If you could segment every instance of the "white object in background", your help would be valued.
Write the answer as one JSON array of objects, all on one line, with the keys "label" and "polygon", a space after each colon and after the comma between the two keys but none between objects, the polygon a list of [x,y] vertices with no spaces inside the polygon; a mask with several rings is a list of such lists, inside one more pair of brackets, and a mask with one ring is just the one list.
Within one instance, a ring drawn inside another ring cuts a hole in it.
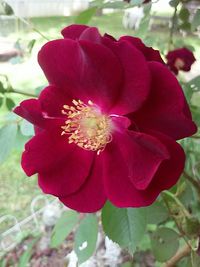
[{"label": "white object in background", "polygon": [[81,12],[89,8],[89,0],[74,0],[72,6],[72,12],[77,13]]},{"label": "white object in background", "polygon": [[94,267],[98,266],[96,261],[95,256],[91,257],[90,259],[83,263],[79,265],[77,265],[78,263],[78,258],[74,250],[72,252],[65,257],[65,259],[68,265],[66,266],[71,267],[78,267],[76,266],[83,267]]},{"label": "white object in background", "polygon": [[61,210],[59,206],[54,204],[50,204],[46,206],[43,213],[43,221],[46,226],[54,226],[56,223],[61,214]]},{"label": "white object in background", "polygon": [[34,17],[39,17],[60,16],[64,16],[62,15],[68,16],[73,14],[74,13],[78,13],[88,8],[89,6],[89,0],[36,0],[6,0],[6,1],[13,9],[16,16],[25,18]]},{"label": "white object in background", "polygon": [[106,266],[115,267],[119,266],[120,257],[121,253],[121,250],[119,246],[107,237],[105,239],[105,247],[106,249],[104,257]]},{"label": "white object in background", "polygon": [[142,19],[144,16],[144,14],[143,7],[132,7],[134,8],[130,8],[126,10],[125,9],[124,15],[122,21],[122,25],[123,23],[124,28],[129,29],[133,29],[137,30],[138,29]]},{"label": "white object in background", "polygon": [[66,256],[65,259],[67,263],[67,267],[76,267],[78,263],[78,259],[76,254],[74,250]]}]

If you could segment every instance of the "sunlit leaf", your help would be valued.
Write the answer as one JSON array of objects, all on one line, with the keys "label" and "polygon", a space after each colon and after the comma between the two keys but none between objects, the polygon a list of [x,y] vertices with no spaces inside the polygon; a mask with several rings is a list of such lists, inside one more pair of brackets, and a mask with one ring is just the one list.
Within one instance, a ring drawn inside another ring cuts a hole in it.
[{"label": "sunlit leaf", "polygon": [[0,108],[3,104],[3,102],[4,98],[2,97],[0,97]]},{"label": "sunlit leaf", "polygon": [[7,157],[11,151],[14,145],[16,137],[17,131],[17,125],[16,123],[12,123],[12,124],[7,125],[1,128],[0,131],[0,163],[2,163]]},{"label": "sunlit leaf", "polygon": [[75,212],[70,210],[71,211],[67,211],[63,212],[61,216],[58,220],[52,232],[51,241],[51,247],[55,248],[62,244],[63,242],[66,238],[71,232],[77,223],[78,221],[78,213]]},{"label": "sunlit leaf", "polygon": [[6,98],[6,108],[7,106],[8,110],[12,110],[15,106],[15,102],[10,98]]},{"label": "sunlit leaf", "polygon": [[193,30],[197,29],[198,26],[200,26],[200,9],[198,9],[193,19],[192,24],[192,28]]},{"label": "sunlit leaf", "polygon": [[96,246],[98,230],[98,224],[97,219],[95,215],[90,214],[85,217],[81,222],[75,236],[75,251],[78,257],[79,263],[82,263],[89,259],[93,254],[95,250]]},{"label": "sunlit leaf", "polygon": [[102,211],[102,222],[105,233],[111,240],[117,243],[122,247],[127,248],[132,252],[134,251],[144,235],[146,230],[147,220],[146,210],[142,208],[117,208],[110,204],[112,203],[107,202]]},{"label": "sunlit leaf", "polygon": [[36,42],[35,38],[34,40],[33,38],[28,44],[27,49],[28,47],[28,53],[31,53],[34,46]]},{"label": "sunlit leaf", "polygon": [[151,240],[152,250],[154,255],[157,261],[164,262],[171,258],[177,251],[179,247],[179,235],[173,230],[172,229],[163,227],[164,228],[160,228],[151,235]]},{"label": "sunlit leaf", "polygon": [[4,93],[5,91],[5,89],[2,82],[0,80],[0,93]]},{"label": "sunlit leaf", "polygon": [[167,210],[163,204],[159,202],[155,202],[150,206],[146,208],[147,218],[147,223],[150,224],[158,224],[164,221],[168,218],[168,212]]},{"label": "sunlit leaf", "polygon": [[188,21],[190,14],[187,8],[183,7],[182,8],[179,13],[179,18],[183,21]]},{"label": "sunlit leaf", "polygon": [[29,122],[25,120],[23,120],[20,125],[20,129],[22,134],[25,136],[30,136],[34,135],[34,132],[33,125]]},{"label": "sunlit leaf", "polygon": [[30,242],[30,243],[27,247],[25,251],[20,258],[19,261],[18,267],[26,267],[30,261],[32,255],[34,251],[33,252],[33,248],[35,244],[38,240],[38,238],[35,238],[34,240]]},{"label": "sunlit leaf", "polygon": [[80,24],[87,24],[95,14],[97,10],[97,7],[92,7],[82,12],[76,17],[75,22],[75,23]]}]

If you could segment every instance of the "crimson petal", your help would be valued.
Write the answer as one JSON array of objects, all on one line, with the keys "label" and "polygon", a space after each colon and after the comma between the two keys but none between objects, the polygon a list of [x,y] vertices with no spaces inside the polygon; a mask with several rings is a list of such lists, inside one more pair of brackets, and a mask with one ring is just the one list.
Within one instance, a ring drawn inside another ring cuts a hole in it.
[{"label": "crimson petal", "polygon": [[79,38],[79,40],[86,40],[94,43],[98,43],[101,44],[102,42],[102,38],[97,28],[95,27],[90,27],[88,28],[84,31],[82,33]]},{"label": "crimson petal", "polygon": [[15,108],[14,111],[16,114],[27,120],[31,123],[40,127],[43,127],[45,122],[45,121],[42,115],[41,105],[37,99],[29,99],[21,102],[20,105]]},{"label": "crimson petal", "polygon": [[[165,160],[160,164],[158,169],[153,178],[147,185],[146,189],[140,190],[133,184],[129,176],[129,166],[127,166],[127,159],[121,153],[120,146],[115,145],[111,143],[108,152],[105,151],[105,160],[104,164],[105,170],[105,186],[108,198],[113,204],[119,207],[136,207],[147,206],[153,203],[162,190],[168,189],[174,185],[177,181],[180,176],[182,171],[184,167],[185,156],[181,146],[172,139],[160,134],[153,134],[158,138],[158,142],[162,142],[169,152],[170,158]],[[140,163],[138,158],[138,164],[130,167],[136,171],[147,167],[144,162],[142,162],[140,157]],[[145,161],[145,154],[143,154],[144,160]]]},{"label": "crimson petal", "polygon": [[65,136],[59,138],[54,134],[47,133],[46,131],[40,132],[28,142],[25,146],[25,151],[22,156],[22,166],[27,175],[30,176],[36,173],[39,173],[39,184],[45,193],[53,194],[59,196],[67,195],[75,191],[80,187],[87,177],[91,167],[94,155],[94,152],[88,151],[81,149],[74,144],[68,144],[68,141]]},{"label": "crimson petal", "polygon": [[116,104],[110,112],[122,115],[135,111],[141,107],[146,99],[149,93],[150,87],[150,74],[144,56],[137,49],[126,42],[114,42],[108,38],[104,38],[105,45],[106,45],[119,57],[122,67],[124,71],[124,82],[123,86],[121,90],[121,94]]},{"label": "crimson petal", "polygon": [[86,181],[78,191],[73,194],[69,195],[68,196],[59,198],[66,206],[80,212],[95,212],[102,208],[106,200],[106,196],[104,190],[104,186],[102,176],[102,160],[100,159],[101,155],[97,156],[93,166],[88,177]]},{"label": "crimson petal", "polygon": [[[145,134],[132,131],[128,131],[127,133],[115,133],[112,144],[107,148],[105,153],[112,154],[112,149],[115,150],[112,146],[117,146],[120,154],[123,158],[123,162],[125,162],[124,168],[124,173],[127,173],[129,180],[133,183],[134,187],[140,190],[146,189],[151,182],[153,178],[161,163],[169,157],[168,152],[166,148],[159,140],[152,136]],[[117,169],[112,165],[116,163],[114,161],[104,164],[109,165],[110,172],[109,170],[110,175],[115,177],[117,175],[112,173],[112,169]],[[105,178],[109,180],[109,176]]]},{"label": "crimson petal", "polygon": [[71,95],[72,99],[80,99],[85,102],[91,100],[105,111],[109,110],[115,103],[115,101],[118,96],[122,80],[122,70],[119,62],[116,56],[107,48],[101,45],[81,40],[79,42],[67,39],[57,40],[49,42],[45,45],[43,47],[39,53],[38,60],[50,84],[56,86]]},{"label": "crimson petal", "polygon": [[124,36],[119,39],[119,43],[121,41],[126,41],[133,45],[134,46],[142,52],[145,57],[147,61],[156,61],[161,63],[164,64],[164,61],[162,59],[159,51],[154,49],[151,47],[149,47],[145,46],[143,42],[139,38],[130,36]]},{"label": "crimson petal", "polygon": [[164,66],[159,63],[155,62],[150,62],[149,65],[152,75],[152,79],[151,92],[149,96],[148,100],[141,110],[132,115],[132,118],[139,129],[139,130],[144,131],[148,129],[158,131],[167,135],[177,140],[191,135],[195,133],[197,128],[195,124],[191,121],[191,115],[182,90],[178,82],[173,74]]},{"label": "crimson petal", "polygon": [[72,100],[67,94],[67,93],[62,91],[58,88],[54,86],[48,86],[42,91],[39,97],[39,101],[42,111],[46,113],[49,117],[63,117],[62,113],[63,107],[63,105],[70,105],[72,104]]},{"label": "crimson petal", "polygon": [[85,25],[81,25],[75,24],[77,25],[71,25],[69,26],[64,28],[61,32],[64,38],[75,39],[73,40],[79,39],[79,38],[82,33],[83,32],[88,28],[90,27]]}]

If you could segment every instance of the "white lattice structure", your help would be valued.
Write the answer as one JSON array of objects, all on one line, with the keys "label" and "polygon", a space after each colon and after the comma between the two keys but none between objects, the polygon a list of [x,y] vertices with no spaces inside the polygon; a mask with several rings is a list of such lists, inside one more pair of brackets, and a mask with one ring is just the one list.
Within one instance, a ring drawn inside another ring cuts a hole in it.
[{"label": "white lattice structure", "polygon": [[0,217],[0,230],[3,223],[7,223],[12,226],[4,232],[0,232],[0,256],[6,252],[14,248],[18,243],[17,238],[20,234],[22,235],[24,231],[28,231],[29,233],[33,233],[38,232],[43,230],[45,226],[53,226],[56,222],[61,213],[65,208],[58,200],[50,201],[45,195],[39,195],[33,199],[30,206],[30,215],[22,221],[18,221],[18,219],[14,216],[9,214],[4,216]]}]

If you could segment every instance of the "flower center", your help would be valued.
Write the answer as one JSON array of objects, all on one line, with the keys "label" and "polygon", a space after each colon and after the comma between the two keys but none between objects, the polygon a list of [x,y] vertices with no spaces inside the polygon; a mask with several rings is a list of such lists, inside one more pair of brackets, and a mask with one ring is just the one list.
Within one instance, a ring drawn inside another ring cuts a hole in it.
[{"label": "flower center", "polygon": [[177,58],[175,62],[174,66],[179,70],[183,68],[185,64],[183,60],[179,58]]},{"label": "flower center", "polygon": [[107,143],[112,142],[112,137],[111,133],[112,129],[112,121],[110,117],[101,113],[100,109],[91,101],[89,100],[87,105],[80,100],[72,100],[73,106],[64,105],[61,113],[67,115],[67,120],[65,121],[65,125],[61,127],[63,131],[60,135],[69,134],[68,142],[77,144],[80,147],[86,150],[97,151],[98,156],[105,148]]}]

